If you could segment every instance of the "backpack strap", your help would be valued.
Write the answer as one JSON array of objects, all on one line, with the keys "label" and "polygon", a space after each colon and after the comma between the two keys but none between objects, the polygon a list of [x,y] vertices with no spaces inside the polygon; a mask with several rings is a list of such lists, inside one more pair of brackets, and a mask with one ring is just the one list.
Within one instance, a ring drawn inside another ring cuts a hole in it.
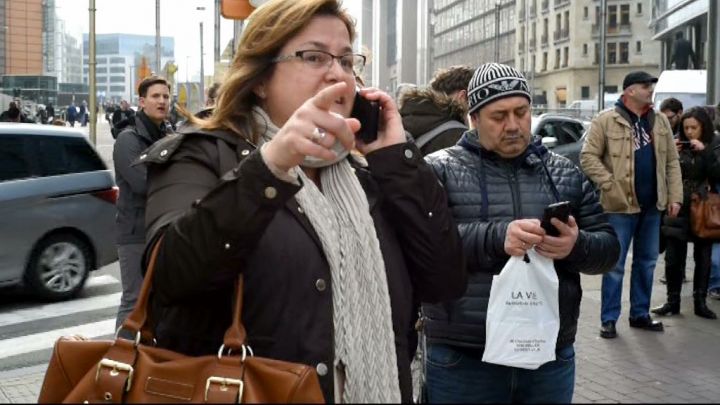
[{"label": "backpack strap", "polygon": [[460,129],[467,130],[467,126],[464,124],[456,120],[451,120],[445,122],[441,124],[429,131],[421,135],[416,138],[415,143],[419,149],[421,148],[434,139],[439,135],[444,132],[451,129]]}]

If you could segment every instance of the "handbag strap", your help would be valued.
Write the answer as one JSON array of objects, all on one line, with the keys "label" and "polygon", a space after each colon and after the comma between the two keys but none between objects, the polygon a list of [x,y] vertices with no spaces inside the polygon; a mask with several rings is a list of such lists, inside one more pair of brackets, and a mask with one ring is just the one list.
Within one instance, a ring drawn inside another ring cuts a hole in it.
[{"label": "handbag strap", "polygon": [[[154,245],[152,250],[147,269],[139,295],[135,305],[132,311],[123,322],[122,328],[136,333],[140,333],[140,336],[149,336],[149,324],[147,326],[149,297],[152,287],[152,281],[158,255],[164,238],[161,236]],[[228,349],[239,350],[242,348],[246,340],[246,331],[241,319],[243,295],[243,278],[241,274],[236,285],[233,313],[233,321],[226,331],[223,341],[224,347]]]}]

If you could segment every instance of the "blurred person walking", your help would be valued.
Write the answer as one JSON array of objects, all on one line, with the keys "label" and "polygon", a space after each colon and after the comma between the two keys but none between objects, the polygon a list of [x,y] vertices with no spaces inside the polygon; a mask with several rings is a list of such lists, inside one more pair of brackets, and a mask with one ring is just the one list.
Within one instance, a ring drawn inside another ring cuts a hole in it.
[{"label": "blurred person walking", "polygon": [[662,323],[652,319],[649,313],[654,271],[659,251],[661,212],[666,209],[670,218],[678,216],[683,199],[682,177],[676,149],[670,124],[664,114],[656,114],[652,108],[652,94],[657,78],[645,72],[638,71],[627,74],[623,81],[623,93],[613,109],[606,110],[594,118],[580,155],[580,162],[584,171],[600,190],[601,202],[618,237],[622,248],[619,261],[612,271],[603,275],[602,288],[600,337],[613,338],[617,337],[616,323],[620,316],[623,280],[627,255],[631,241],[633,246],[629,320],[630,327],[659,332],[665,330]]},{"label": "blurred person walking", "polygon": [[660,106],[660,112],[664,114],[668,120],[670,124],[673,135],[676,139],[681,129],[680,120],[683,113],[683,105],[681,101],[675,98],[671,97],[664,100],[663,101]]},{"label": "blurred person walking", "polygon": [[132,162],[138,158],[144,150],[167,135],[167,125],[165,125],[169,107],[170,85],[163,77],[151,76],[142,81],[138,87],[140,111],[130,118],[132,122],[119,133],[113,149],[113,159],[117,184],[120,190],[117,206],[116,233],[122,285],[123,289],[115,327],[120,326],[135,304],[142,282],[141,262],[145,244],[145,211],[147,188],[146,167],[141,165],[133,166]]},{"label": "blurred person walking", "polygon": [[411,385],[407,339],[411,322],[413,294],[432,303],[456,298],[465,290],[466,282],[460,239],[448,208],[445,192],[415,146],[407,143],[398,109],[389,95],[376,89],[362,89],[359,96],[378,102],[382,108],[377,139],[366,144],[353,135],[365,123],[350,117],[356,93],[355,74],[361,74],[366,58],[353,52],[355,29],[352,19],[336,0],[271,0],[255,10],[250,18],[212,114],[205,121],[191,116],[178,135],[155,144],[143,160],[148,164],[147,253],[158,246],[152,304],[158,346],[194,355],[217,353],[231,319],[232,294],[241,274],[244,282],[243,322],[248,332],[247,341],[256,355],[315,366],[327,402],[363,403],[411,401]]},{"label": "blurred person walking", "polygon": [[78,111],[73,101],[71,103],[67,108],[66,117],[66,121],[71,124],[69,125],[74,128],[75,123],[78,118]]},{"label": "blurred person walking", "polygon": [[675,315],[680,313],[680,299],[682,280],[686,265],[688,241],[694,244],[694,257],[695,265],[693,281],[694,312],[698,316],[709,319],[716,319],[716,314],[707,307],[706,302],[711,266],[712,240],[704,239],[693,234],[690,225],[690,198],[692,193],[697,192],[703,193],[705,188],[710,185],[714,187],[720,180],[720,138],[715,136],[711,119],[702,107],[695,107],[685,112],[681,117],[679,135],[675,142],[679,156],[683,185],[683,204],[677,218],[664,217],[663,233],[666,238],[665,269],[667,284],[667,302],[661,306],[653,309],[652,312],[659,315]]},{"label": "blurred person walking", "polygon": [[111,127],[111,133],[113,138],[117,138],[118,134],[126,127],[134,123],[135,111],[131,108],[129,103],[123,99],[120,103],[119,107],[114,109],[112,114]]}]

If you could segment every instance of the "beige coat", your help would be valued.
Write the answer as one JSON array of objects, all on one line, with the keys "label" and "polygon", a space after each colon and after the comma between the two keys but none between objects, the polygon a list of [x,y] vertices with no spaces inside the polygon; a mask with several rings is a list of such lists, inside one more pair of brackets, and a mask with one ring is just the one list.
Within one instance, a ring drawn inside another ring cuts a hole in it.
[{"label": "beige coat", "polygon": [[[601,204],[607,213],[639,213],[640,209],[635,190],[634,159],[632,126],[615,108],[601,112],[593,121],[589,132],[580,154],[580,163],[584,172],[601,190]],[[664,211],[670,203],[682,204],[683,196],[681,170],[669,122],[663,114],[655,114],[652,137],[656,161],[657,193],[657,208]]]}]

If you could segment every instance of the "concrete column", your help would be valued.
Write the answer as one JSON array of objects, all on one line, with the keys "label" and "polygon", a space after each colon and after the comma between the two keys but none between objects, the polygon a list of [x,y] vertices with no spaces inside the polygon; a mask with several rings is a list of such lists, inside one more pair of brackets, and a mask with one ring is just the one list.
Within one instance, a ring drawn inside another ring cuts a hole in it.
[{"label": "concrete column", "polygon": [[707,64],[707,100],[708,104],[717,105],[720,100],[720,27],[720,6],[717,1],[709,1],[708,24],[708,51]]}]

